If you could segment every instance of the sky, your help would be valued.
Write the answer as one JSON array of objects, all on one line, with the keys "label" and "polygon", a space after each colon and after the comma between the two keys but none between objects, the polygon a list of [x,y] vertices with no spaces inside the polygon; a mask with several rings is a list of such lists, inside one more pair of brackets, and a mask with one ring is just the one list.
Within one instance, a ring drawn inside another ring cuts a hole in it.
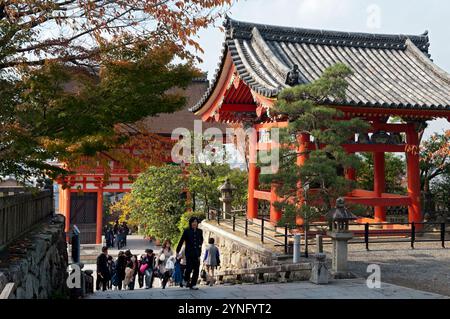
[{"label": "sky", "polygon": [[[331,0],[239,0],[233,6],[229,14],[233,19],[258,23],[297,27],[343,31],[378,33],[419,35],[427,31],[429,32],[431,57],[437,65],[446,71],[450,73],[450,1],[446,0]],[[202,57],[204,61],[199,67],[208,72],[210,78],[214,75],[221,53],[224,35],[217,27],[211,27],[199,33],[199,41],[205,51]],[[441,132],[446,129],[450,129],[450,124],[445,120],[438,120],[430,123],[425,135],[426,138],[434,132]],[[217,25],[221,25],[221,21],[217,21]]]}]

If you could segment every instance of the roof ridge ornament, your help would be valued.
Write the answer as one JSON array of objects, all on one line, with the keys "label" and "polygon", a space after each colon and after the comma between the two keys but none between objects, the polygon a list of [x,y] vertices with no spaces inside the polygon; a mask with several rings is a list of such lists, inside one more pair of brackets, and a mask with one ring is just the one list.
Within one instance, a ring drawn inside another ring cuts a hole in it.
[{"label": "roof ridge ornament", "polygon": [[286,80],[285,84],[286,84],[292,87],[300,84],[300,73],[298,64],[294,64],[291,70],[287,73]]}]

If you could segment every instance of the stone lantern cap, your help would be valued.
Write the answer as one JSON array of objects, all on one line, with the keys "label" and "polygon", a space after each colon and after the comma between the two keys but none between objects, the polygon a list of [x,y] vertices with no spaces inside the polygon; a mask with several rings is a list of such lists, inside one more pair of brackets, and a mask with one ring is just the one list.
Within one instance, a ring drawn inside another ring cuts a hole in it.
[{"label": "stone lantern cap", "polygon": [[217,189],[221,192],[230,192],[236,189],[237,188],[233,185],[231,183],[229,178],[227,178],[223,185],[222,185]]},{"label": "stone lantern cap", "polygon": [[336,222],[346,222],[357,219],[357,217],[349,211],[347,209],[345,206],[345,199],[341,197],[337,199],[336,204],[336,208],[331,209],[329,213],[328,214],[328,218],[333,221]]}]

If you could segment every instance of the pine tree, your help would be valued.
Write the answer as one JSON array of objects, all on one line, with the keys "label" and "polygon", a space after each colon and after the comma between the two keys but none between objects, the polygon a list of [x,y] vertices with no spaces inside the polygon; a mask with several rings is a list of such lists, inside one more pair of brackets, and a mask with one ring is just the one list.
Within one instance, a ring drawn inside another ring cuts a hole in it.
[{"label": "pine tree", "polygon": [[[264,183],[275,183],[277,187],[277,194],[282,200],[274,205],[279,209],[284,211],[281,223],[295,224],[297,217],[303,218],[306,230],[311,221],[320,216],[324,216],[331,208],[335,199],[346,194],[353,187],[353,183],[345,178],[344,173],[346,169],[359,167],[360,160],[356,155],[348,154],[342,146],[354,138],[355,134],[365,132],[368,128],[366,123],[358,118],[346,118],[342,112],[332,105],[345,100],[345,94],[348,84],[345,78],[353,73],[345,64],[337,64],[325,70],[320,78],[312,82],[288,88],[281,92],[274,107],[274,113],[281,118],[287,119],[289,123],[288,127],[280,130],[280,167],[277,173],[272,175],[262,175],[260,180]],[[310,137],[309,148],[305,148],[300,138],[302,134]],[[304,156],[304,162],[300,167],[296,161],[299,156]]]}]

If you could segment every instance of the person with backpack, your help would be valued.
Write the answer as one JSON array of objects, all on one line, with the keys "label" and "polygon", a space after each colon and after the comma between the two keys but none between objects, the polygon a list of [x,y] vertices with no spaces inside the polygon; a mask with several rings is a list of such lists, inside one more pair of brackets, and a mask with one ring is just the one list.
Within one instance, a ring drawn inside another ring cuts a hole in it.
[{"label": "person with backpack", "polygon": [[124,278],[125,280],[125,271],[127,264],[126,256],[125,255],[123,251],[120,251],[117,258],[116,263],[115,269],[116,269],[112,284],[115,286],[120,290],[122,289]]},{"label": "person with backpack", "polygon": [[207,273],[208,277],[207,282],[212,287],[215,281],[214,276],[215,269],[219,266],[220,266],[220,257],[219,250],[216,245],[215,247],[215,242],[214,238],[209,238],[208,245],[206,248],[203,263],[206,268]]}]

